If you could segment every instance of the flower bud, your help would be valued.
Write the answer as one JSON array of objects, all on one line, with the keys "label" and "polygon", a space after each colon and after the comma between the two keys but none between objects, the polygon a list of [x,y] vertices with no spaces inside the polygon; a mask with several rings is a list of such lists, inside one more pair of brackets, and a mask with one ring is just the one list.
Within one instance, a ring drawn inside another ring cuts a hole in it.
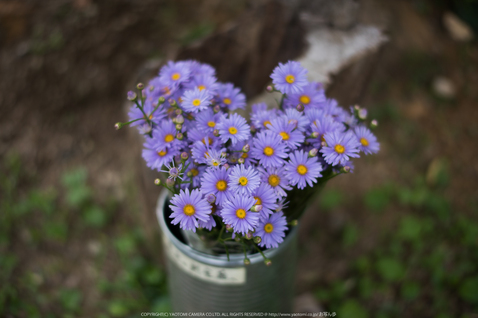
[{"label": "flower bud", "polygon": [[190,171],[189,170],[186,174],[186,176],[190,178],[193,177],[193,173]]},{"label": "flower bud", "polygon": [[132,91],[128,91],[127,95],[127,99],[131,101],[135,101],[137,97],[136,93]]},{"label": "flower bud", "polygon": [[169,171],[170,177],[175,178],[177,178],[179,176],[180,172],[178,168],[176,167],[172,167]]},{"label": "flower bud", "polygon": [[178,115],[175,119],[176,119],[176,123],[181,124],[185,123],[184,122],[184,117],[182,115]]},{"label": "flower bud", "polygon": [[182,161],[186,161],[189,157],[189,154],[186,152],[182,152],[181,155],[181,159]]},{"label": "flower bud", "polygon": [[305,108],[303,104],[298,104],[296,107],[296,109],[300,112],[304,111]]},{"label": "flower bud", "polygon": [[233,229],[232,225],[228,224],[226,224],[226,230],[230,232],[234,230]]},{"label": "flower bud", "polygon": [[360,109],[359,105],[355,105],[354,108],[356,111],[359,111]]},{"label": "flower bud", "polygon": [[350,166],[345,166],[341,168],[340,171],[344,173],[349,173],[350,171]]},{"label": "flower bud", "polygon": [[326,147],[327,145],[328,144],[324,141],[321,142],[321,147]]},{"label": "flower bud", "polygon": [[143,90],[144,88],[144,84],[142,83],[138,83],[137,86],[138,91],[139,90]]},{"label": "flower bud", "polygon": [[227,163],[226,162],[223,166],[227,171],[230,167],[231,166]]},{"label": "flower bud", "polygon": [[251,263],[249,258],[245,258],[244,261],[244,265],[247,265],[245,266],[250,265],[250,263]]},{"label": "flower bud", "polygon": [[265,259],[264,262],[266,266],[271,266],[272,265],[272,261],[269,259]]},{"label": "flower bud", "polygon": [[220,106],[219,105],[215,105],[213,108],[213,112],[216,113],[220,112]]},{"label": "flower bud", "polygon": [[247,145],[243,146],[242,151],[246,153],[248,153],[250,150],[250,145],[249,144],[245,144]]},{"label": "flower bud", "polygon": [[207,202],[211,204],[214,204],[216,200],[216,196],[213,194],[208,194],[206,197]]},{"label": "flower bud", "polygon": [[173,187],[175,183],[176,182],[172,179],[169,179],[169,177],[166,181],[166,185],[169,187]]},{"label": "flower bud", "polygon": [[175,111],[176,115],[180,115],[184,112],[180,109],[176,109]]},{"label": "flower bud", "polygon": [[245,236],[246,239],[249,240],[253,239],[253,233],[250,231],[248,231]]},{"label": "flower bud", "polygon": [[158,178],[157,177],[154,181],[154,184],[158,186],[161,185],[161,180]]},{"label": "flower bud", "polygon": [[273,86],[269,85],[266,87],[266,91],[269,92],[273,92],[274,89]]},{"label": "flower bud", "polygon": [[[179,132],[176,134],[176,138],[179,140],[183,140],[184,136],[181,132]],[[178,125],[180,126],[182,126],[178,124],[177,126],[176,124],[176,129]]]},{"label": "flower bud", "polygon": [[262,209],[262,205],[254,205],[253,207],[252,205],[251,211],[254,212],[260,212]]},{"label": "flower bud", "polygon": [[165,98],[162,96],[158,98],[158,104],[160,104],[160,105],[164,103],[165,102]]},{"label": "flower bud", "polygon": [[236,237],[233,239],[237,242],[240,242],[241,240],[241,239],[237,234]]},{"label": "flower bud", "polygon": [[245,163],[245,159],[241,157],[242,158],[240,158],[236,161],[240,164],[244,164]]},{"label": "flower bud", "polygon": [[121,125],[123,124],[119,122],[117,123],[116,123],[114,127],[115,127],[116,131],[117,130],[121,129],[123,125]]},{"label": "flower bud", "polygon": [[308,156],[309,158],[317,156],[318,152],[318,149],[316,148],[314,148],[310,150],[308,154]]},{"label": "flower bud", "polygon": [[175,126],[177,131],[181,131],[182,127],[182,124],[176,124],[176,126]]},{"label": "flower bud", "polygon": [[214,129],[213,131],[213,135],[216,137],[219,137],[219,130],[218,129]]},{"label": "flower bud", "polygon": [[169,98],[169,102],[172,107],[176,107],[177,105],[177,104],[176,100],[175,100],[171,98],[170,100]]},{"label": "flower bud", "polygon": [[257,127],[256,129],[255,125],[251,124],[250,126],[250,130],[253,134],[254,133],[257,131]]},{"label": "flower bud", "polygon": [[298,220],[293,220],[289,223],[291,226],[295,226],[294,227],[298,225]]},{"label": "flower bud", "polygon": [[371,129],[375,129],[378,125],[378,121],[374,119],[374,120],[371,121],[370,126]]},{"label": "flower bud", "polygon": [[261,243],[262,240],[261,237],[257,236],[256,235],[253,239],[254,243],[258,244]]},{"label": "flower bud", "polygon": [[361,120],[365,120],[367,117],[367,110],[365,109],[360,109],[358,112],[358,116]]},{"label": "flower bud", "polygon": [[311,137],[314,138],[318,138],[319,137],[319,133],[315,131],[311,133]]},{"label": "flower bud", "polygon": [[222,158],[226,158],[227,156],[227,152],[221,152],[221,154],[220,154]]}]

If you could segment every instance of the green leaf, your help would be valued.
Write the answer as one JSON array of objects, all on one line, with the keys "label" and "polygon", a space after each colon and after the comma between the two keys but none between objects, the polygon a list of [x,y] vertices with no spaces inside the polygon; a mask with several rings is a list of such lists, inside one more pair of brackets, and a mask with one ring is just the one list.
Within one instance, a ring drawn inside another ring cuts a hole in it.
[{"label": "green leaf", "polygon": [[412,216],[406,216],[401,220],[398,231],[398,236],[401,238],[405,240],[409,240],[411,241],[419,239],[422,230],[422,226],[420,221],[421,220]]},{"label": "green leaf", "polygon": [[359,303],[355,300],[347,300],[346,302],[339,307],[337,317],[346,318],[366,318],[369,316],[368,313],[364,307]]},{"label": "green leaf", "polygon": [[462,299],[469,303],[477,305],[478,303],[478,276],[475,276],[468,279],[467,279],[460,285],[459,289],[459,293]]},{"label": "green leaf", "polygon": [[377,261],[377,269],[381,277],[385,280],[389,282],[396,282],[402,279],[404,275],[405,271],[401,263],[394,259],[388,258],[384,258]]}]

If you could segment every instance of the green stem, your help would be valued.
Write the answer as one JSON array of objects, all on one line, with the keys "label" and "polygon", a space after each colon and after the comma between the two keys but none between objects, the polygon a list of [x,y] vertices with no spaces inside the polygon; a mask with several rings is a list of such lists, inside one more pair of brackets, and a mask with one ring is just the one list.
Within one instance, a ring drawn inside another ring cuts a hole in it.
[{"label": "green stem", "polygon": [[265,261],[267,259],[263,253],[261,249],[260,251],[260,249],[254,242],[254,245],[255,247],[262,256],[264,259]]}]

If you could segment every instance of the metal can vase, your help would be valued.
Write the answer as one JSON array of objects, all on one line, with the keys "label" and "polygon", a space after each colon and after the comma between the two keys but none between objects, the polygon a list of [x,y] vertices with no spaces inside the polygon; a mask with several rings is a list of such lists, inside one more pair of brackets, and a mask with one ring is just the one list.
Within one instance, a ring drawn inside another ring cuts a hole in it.
[{"label": "metal can vase", "polygon": [[297,260],[297,227],[293,228],[288,234],[278,248],[265,250],[264,255],[272,261],[272,265],[266,267],[263,257],[258,253],[247,255],[250,260],[250,265],[244,265],[244,254],[229,254],[229,261],[226,255],[212,255],[201,252],[187,245],[181,237],[179,231],[168,221],[168,194],[164,191],[159,198],[156,211],[162,235],[164,250],[168,268],[168,281],[172,310],[176,312],[213,312],[215,317],[228,316],[232,312],[292,312],[292,305],[294,294],[295,271]]}]

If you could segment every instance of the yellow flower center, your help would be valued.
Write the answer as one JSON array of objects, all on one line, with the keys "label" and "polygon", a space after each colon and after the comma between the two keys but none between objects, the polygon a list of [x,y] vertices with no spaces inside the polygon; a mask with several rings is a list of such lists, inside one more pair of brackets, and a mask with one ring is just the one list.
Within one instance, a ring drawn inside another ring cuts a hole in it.
[{"label": "yellow flower center", "polygon": [[205,145],[206,144],[206,140],[207,140],[209,145],[210,145],[214,142],[213,141],[211,137],[205,137],[202,139],[202,143]]},{"label": "yellow flower center", "polygon": [[297,172],[301,175],[302,175],[306,174],[308,170],[307,167],[301,164],[301,166],[300,164],[297,168]]},{"label": "yellow flower center", "polygon": [[209,121],[207,124],[209,127],[214,128],[216,124],[214,121]]},{"label": "yellow flower center", "polygon": [[224,104],[229,105],[232,103],[231,99],[229,98],[224,98],[223,101]]},{"label": "yellow flower center", "polygon": [[264,230],[266,233],[270,233],[272,232],[274,228],[272,224],[271,223],[267,223],[266,225],[265,223]]},{"label": "yellow flower center", "polygon": [[271,186],[274,187],[278,186],[280,182],[280,177],[277,175],[273,174],[268,177],[268,181]]},{"label": "yellow flower center", "polygon": [[280,132],[280,136],[284,139],[282,140],[289,140],[290,138],[289,134],[285,132]]},{"label": "yellow flower center", "polygon": [[192,102],[193,105],[197,107],[200,106],[201,102],[200,99],[194,99]]},{"label": "yellow flower center", "polygon": [[322,134],[321,136],[320,134],[320,139],[322,142],[326,142],[325,137],[324,139],[324,134]]},{"label": "yellow flower center", "polygon": [[164,139],[164,141],[168,143],[174,140],[174,135],[170,134],[167,134]]},{"label": "yellow flower center", "polygon": [[167,149],[163,150],[160,151],[156,153],[158,154],[158,155],[162,157],[166,155],[167,153]]},{"label": "yellow flower center", "polygon": [[194,177],[198,175],[199,173],[199,171],[197,169],[193,168],[192,167],[191,172]]},{"label": "yellow flower center", "polygon": [[213,160],[212,162],[213,166],[217,167],[219,164],[220,163],[216,160]]},{"label": "yellow flower center", "polygon": [[195,214],[195,209],[193,205],[189,204],[188,204],[184,206],[183,210],[184,214],[188,215],[186,216],[191,216]]},{"label": "yellow flower center", "polygon": [[243,209],[240,209],[236,210],[236,216],[241,219],[244,219],[246,216],[246,211]]},{"label": "yellow flower center", "polygon": [[271,125],[271,122],[267,120],[263,122],[264,127],[267,127],[267,125]]},{"label": "yellow flower center", "polygon": [[308,96],[304,95],[303,94],[300,98],[300,102],[305,105],[308,105],[310,102],[310,98]]},{"label": "yellow flower center", "polygon": [[217,190],[221,191],[225,191],[227,187],[227,183],[223,180],[219,180],[216,185]]},{"label": "yellow flower center", "polygon": [[244,177],[240,177],[239,179],[239,183],[243,186],[247,185],[248,181],[248,180],[247,178],[243,176]]},{"label": "yellow flower center", "polygon": [[248,158],[248,153],[243,153],[241,156],[241,158],[245,158],[244,159]]},{"label": "yellow flower center", "polygon": [[258,197],[254,197],[254,198],[256,201],[255,205],[261,205],[262,203],[261,199]]},{"label": "yellow flower center", "polygon": [[196,87],[201,91],[207,88],[203,85],[200,85]]},{"label": "yellow flower center", "polygon": [[335,149],[336,152],[340,154],[344,153],[345,152],[345,148],[342,145],[338,144],[337,144],[334,149]]},{"label": "yellow flower center", "polygon": [[237,129],[234,127],[230,127],[229,129],[229,133],[233,135],[235,135],[237,133]]},{"label": "yellow flower center", "polygon": [[265,155],[270,157],[271,156],[274,154],[274,149],[272,147],[268,146],[266,147],[265,147],[263,152],[264,152]]},{"label": "yellow flower center", "polygon": [[366,146],[370,145],[369,144],[368,140],[362,137],[361,139],[360,137],[360,141],[362,145],[366,147]]},{"label": "yellow flower center", "polygon": [[290,75],[287,75],[285,79],[287,83],[291,84],[295,82],[295,78],[294,76],[289,74]]},{"label": "yellow flower center", "polygon": [[179,80],[181,76],[179,73],[174,73],[173,75],[172,73],[171,79],[175,81]]}]

